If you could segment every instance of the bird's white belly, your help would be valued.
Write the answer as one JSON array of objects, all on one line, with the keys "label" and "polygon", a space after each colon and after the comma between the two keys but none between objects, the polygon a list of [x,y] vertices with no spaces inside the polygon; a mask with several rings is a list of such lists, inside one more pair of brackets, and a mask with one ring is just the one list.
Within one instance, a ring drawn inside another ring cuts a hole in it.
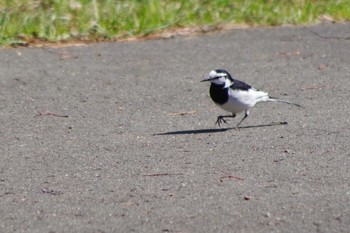
[{"label": "bird's white belly", "polygon": [[246,110],[250,108],[249,106],[243,103],[233,99],[229,99],[229,101],[222,105],[217,105],[226,111],[230,112],[231,113],[239,113]]},{"label": "bird's white belly", "polygon": [[247,110],[254,106],[257,102],[264,101],[267,97],[268,99],[268,94],[264,92],[255,90],[256,89],[251,89],[247,91],[237,90],[230,90],[229,93],[229,97],[228,101],[224,104],[219,106],[226,111],[233,113],[239,113]]}]

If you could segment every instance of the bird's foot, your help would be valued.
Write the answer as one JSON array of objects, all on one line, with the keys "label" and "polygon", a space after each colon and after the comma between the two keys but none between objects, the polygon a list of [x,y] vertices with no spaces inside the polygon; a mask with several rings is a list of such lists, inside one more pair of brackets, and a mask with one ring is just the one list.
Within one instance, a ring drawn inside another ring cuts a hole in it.
[{"label": "bird's foot", "polygon": [[224,118],[224,116],[218,116],[217,120],[214,125],[216,125],[216,124],[220,127],[221,127],[221,123],[228,123]]}]

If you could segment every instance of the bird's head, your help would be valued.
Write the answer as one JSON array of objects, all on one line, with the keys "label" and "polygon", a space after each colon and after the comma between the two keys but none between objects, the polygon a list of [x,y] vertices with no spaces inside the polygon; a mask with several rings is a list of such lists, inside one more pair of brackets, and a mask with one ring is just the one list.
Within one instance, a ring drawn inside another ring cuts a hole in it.
[{"label": "bird's head", "polygon": [[224,85],[224,88],[230,87],[233,83],[234,80],[233,80],[231,76],[226,70],[220,69],[215,69],[217,70],[212,70],[208,75],[206,79],[202,80],[201,82],[209,81],[214,84],[219,85]]}]

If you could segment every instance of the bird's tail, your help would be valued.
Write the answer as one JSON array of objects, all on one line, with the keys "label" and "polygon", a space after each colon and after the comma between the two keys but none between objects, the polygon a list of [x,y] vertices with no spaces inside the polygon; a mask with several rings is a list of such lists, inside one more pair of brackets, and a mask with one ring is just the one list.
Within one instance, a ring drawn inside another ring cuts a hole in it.
[{"label": "bird's tail", "polygon": [[302,106],[298,104],[294,103],[284,100],[278,99],[274,97],[269,96],[267,100],[265,101],[274,102],[279,102],[288,104],[296,106],[301,108]]}]

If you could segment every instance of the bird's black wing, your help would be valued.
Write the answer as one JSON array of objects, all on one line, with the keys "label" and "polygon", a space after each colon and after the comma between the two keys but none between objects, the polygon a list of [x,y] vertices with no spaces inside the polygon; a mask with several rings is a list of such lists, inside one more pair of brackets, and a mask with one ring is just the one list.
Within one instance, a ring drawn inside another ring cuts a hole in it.
[{"label": "bird's black wing", "polygon": [[236,90],[244,90],[246,91],[252,88],[251,86],[243,82],[238,80],[234,80],[233,84],[230,87],[231,89]]}]

